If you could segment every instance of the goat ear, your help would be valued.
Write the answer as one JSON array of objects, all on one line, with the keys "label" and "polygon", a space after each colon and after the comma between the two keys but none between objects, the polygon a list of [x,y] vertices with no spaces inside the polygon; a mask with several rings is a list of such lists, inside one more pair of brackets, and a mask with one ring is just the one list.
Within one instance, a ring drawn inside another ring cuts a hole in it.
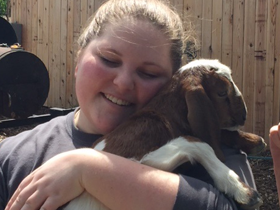
[{"label": "goat ear", "polygon": [[220,149],[220,127],[218,115],[215,108],[210,99],[206,93],[202,85],[198,83],[196,86],[192,86],[189,90],[185,91],[185,98],[188,110],[188,114],[187,118],[192,130],[194,136],[199,138],[203,141],[209,144],[214,150],[217,156],[221,160],[225,160],[222,152]]}]

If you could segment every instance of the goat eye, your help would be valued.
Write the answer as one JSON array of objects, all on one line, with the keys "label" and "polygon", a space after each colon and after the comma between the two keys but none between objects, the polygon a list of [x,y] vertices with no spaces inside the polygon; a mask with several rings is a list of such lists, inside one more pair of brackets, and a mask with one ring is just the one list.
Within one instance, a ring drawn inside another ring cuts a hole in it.
[{"label": "goat eye", "polygon": [[227,91],[220,91],[222,92],[218,92],[218,96],[221,97],[226,97],[227,95]]}]

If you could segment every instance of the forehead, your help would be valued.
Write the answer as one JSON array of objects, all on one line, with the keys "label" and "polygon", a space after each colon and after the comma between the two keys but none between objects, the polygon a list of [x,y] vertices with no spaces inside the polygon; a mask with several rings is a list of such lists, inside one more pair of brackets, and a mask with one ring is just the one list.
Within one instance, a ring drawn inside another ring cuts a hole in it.
[{"label": "forehead", "polygon": [[170,49],[170,42],[163,32],[147,20],[139,20],[131,18],[127,19],[125,19],[113,24],[107,24],[103,31],[102,36],[106,36],[108,37],[120,39],[122,41],[133,44],[147,47],[158,48],[165,47],[169,49]]}]

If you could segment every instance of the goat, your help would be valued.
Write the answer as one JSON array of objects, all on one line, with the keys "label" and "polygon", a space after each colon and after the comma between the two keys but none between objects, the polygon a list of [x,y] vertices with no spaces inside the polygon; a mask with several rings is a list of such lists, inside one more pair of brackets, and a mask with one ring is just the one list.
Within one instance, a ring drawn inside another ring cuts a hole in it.
[{"label": "goat", "polygon": [[[93,145],[93,148],[109,152],[162,170],[171,171],[186,162],[198,162],[206,169],[214,181],[215,185],[220,191],[225,193],[246,209],[253,209],[261,205],[262,201],[257,192],[241,181],[237,174],[223,164],[224,157],[219,146],[221,142],[244,150],[249,153],[262,151],[266,145],[262,137],[252,134],[243,132],[239,130],[240,126],[244,125],[246,119],[247,109],[241,93],[233,81],[231,75],[231,70],[217,60],[208,60],[202,59],[193,61],[179,69],[174,75],[169,83],[164,86],[158,94],[142,109],[136,113],[110,133],[104,136]],[[85,191],[82,195],[72,201],[66,206],[65,210],[87,209],[86,206],[90,209],[108,209],[87,193]]]}]

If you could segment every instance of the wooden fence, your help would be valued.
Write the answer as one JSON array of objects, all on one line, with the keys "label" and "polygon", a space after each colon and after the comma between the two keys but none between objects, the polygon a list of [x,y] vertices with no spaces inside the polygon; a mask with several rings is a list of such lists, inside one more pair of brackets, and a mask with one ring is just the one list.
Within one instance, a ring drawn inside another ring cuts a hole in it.
[{"label": "wooden fence", "polygon": [[[267,141],[270,126],[278,122],[279,118],[280,89],[279,85],[280,69],[280,0],[172,0],[171,2],[178,10],[182,16],[191,19],[195,26],[201,45],[197,53],[199,57],[218,59],[232,68],[235,81],[244,94],[248,109],[248,118],[245,126],[246,130],[265,136]],[[46,105],[52,107],[60,107],[65,108],[77,106],[74,88],[74,80],[75,54],[77,50],[75,43],[86,21],[103,2],[96,0],[11,0],[11,22],[17,22],[23,25],[22,44],[24,48],[41,58],[49,70],[51,87]]]}]

